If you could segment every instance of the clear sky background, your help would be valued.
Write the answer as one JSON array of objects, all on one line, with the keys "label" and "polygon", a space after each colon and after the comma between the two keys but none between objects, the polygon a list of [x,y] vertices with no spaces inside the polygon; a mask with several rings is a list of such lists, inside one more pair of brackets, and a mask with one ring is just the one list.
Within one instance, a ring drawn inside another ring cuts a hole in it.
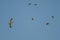
[{"label": "clear sky background", "polygon": [[[0,40],[60,40],[60,0],[0,0]],[[9,23],[10,18],[13,18],[13,25],[11,29],[10,30]],[[46,25],[46,22],[49,22],[49,25]],[[35,4],[39,4],[37,6],[33,5]],[[34,20],[32,22],[32,18],[33,16]],[[54,19],[50,17],[53,16],[54,16]],[[31,3],[31,5],[28,5],[28,3]]]}]

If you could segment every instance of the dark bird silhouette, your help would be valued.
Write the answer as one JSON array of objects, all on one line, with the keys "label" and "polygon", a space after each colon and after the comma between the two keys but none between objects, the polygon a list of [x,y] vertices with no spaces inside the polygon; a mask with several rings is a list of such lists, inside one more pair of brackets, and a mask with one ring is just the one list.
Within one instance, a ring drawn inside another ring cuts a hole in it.
[{"label": "dark bird silhouette", "polygon": [[31,5],[33,3],[28,3],[28,5]]},{"label": "dark bird silhouette", "polygon": [[13,18],[11,18],[10,21],[9,26],[10,24],[10,28],[12,28],[12,22]]},{"label": "dark bird silhouette", "polygon": [[34,6],[37,6],[39,4],[34,4]]},{"label": "dark bird silhouette", "polygon": [[34,20],[34,18],[31,19]]},{"label": "dark bird silhouette", "polygon": [[49,25],[49,22],[47,22],[46,25]]},{"label": "dark bird silhouette", "polygon": [[50,16],[53,18],[54,18],[54,16]]}]

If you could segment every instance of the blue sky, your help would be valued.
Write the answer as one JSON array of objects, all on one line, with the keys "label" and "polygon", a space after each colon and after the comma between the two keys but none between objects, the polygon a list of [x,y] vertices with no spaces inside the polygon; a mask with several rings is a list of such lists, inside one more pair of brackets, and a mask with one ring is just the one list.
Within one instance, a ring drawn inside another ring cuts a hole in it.
[{"label": "blue sky", "polygon": [[[59,19],[60,15],[60,10],[59,12],[60,8],[60,0],[0,0],[0,40],[60,40],[60,17]],[[9,27],[9,22],[10,18],[13,18],[13,25],[11,29]],[[46,25],[46,22],[49,22],[49,25]],[[54,16],[54,19],[51,18],[51,16]],[[30,5],[28,5],[28,3],[33,3]],[[34,6],[34,4],[39,4],[36,6]],[[32,19],[32,18],[34,18],[33,22]]]}]

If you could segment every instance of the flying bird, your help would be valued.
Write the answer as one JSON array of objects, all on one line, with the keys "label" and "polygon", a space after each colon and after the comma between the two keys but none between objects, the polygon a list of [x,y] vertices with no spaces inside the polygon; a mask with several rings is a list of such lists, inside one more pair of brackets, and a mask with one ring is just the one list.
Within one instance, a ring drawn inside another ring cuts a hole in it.
[{"label": "flying bird", "polygon": [[33,3],[28,3],[28,5],[31,5]]},{"label": "flying bird", "polygon": [[49,25],[49,22],[47,22],[46,25]]},{"label": "flying bird", "polygon": [[12,22],[13,18],[11,18],[10,21],[9,25],[10,27],[11,29],[12,27]]},{"label": "flying bird", "polygon": [[53,18],[54,18],[54,16],[50,16]]},{"label": "flying bird", "polygon": [[34,4],[36,6],[39,4]]},{"label": "flying bird", "polygon": [[34,20],[34,18],[31,19]]}]

